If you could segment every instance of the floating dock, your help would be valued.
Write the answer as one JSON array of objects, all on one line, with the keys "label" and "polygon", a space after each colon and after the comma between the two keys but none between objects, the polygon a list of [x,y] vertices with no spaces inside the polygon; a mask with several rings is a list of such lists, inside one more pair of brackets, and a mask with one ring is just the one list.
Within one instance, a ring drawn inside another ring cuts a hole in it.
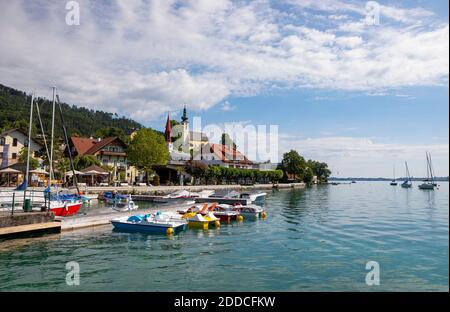
[{"label": "floating dock", "polygon": [[4,238],[10,236],[15,236],[42,233],[59,233],[61,230],[61,222],[56,221],[53,212],[16,212],[14,215],[6,214],[0,216],[0,238]]}]

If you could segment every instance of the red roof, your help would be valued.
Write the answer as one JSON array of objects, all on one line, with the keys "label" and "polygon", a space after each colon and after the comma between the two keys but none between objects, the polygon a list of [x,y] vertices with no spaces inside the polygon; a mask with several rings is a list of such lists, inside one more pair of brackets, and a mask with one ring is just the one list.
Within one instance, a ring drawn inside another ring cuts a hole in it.
[{"label": "red roof", "polygon": [[125,146],[125,142],[124,144],[120,139],[116,137],[112,137],[106,138],[100,141],[94,139],[88,138],[71,137],[71,140],[75,148],[78,155],[93,155],[104,147],[108,145],[117,140],[119,140],[120,144],[124,146]]},{"label": "red roof", "polygon": [[229,162],[233,161],[241,163],[250,164],[252,163],[246,156],[237,150],[221,144],[210,144],[211,150],[212,153],[216,154],[219,158],[220,159],[225,162]]},{"label": "red roof", "polygon": [[82,155],[86,154],[87,151],[98,142],[97,140],[90,138],[70,137],[71,141],[78,155]]}]

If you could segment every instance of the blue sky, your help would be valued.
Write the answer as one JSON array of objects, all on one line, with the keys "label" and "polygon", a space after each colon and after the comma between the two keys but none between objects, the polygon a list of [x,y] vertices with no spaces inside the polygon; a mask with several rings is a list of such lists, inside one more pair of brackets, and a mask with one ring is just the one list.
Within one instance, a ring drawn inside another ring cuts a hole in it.
[{"label": "blue sky", "polygon": [[[448,122],[449,118],[448,61],[448,1],[379,1],[371,4],[376,10],[371,12],[366,1],[328,0],[184,1],[171,0],[95,1],[79,0],[81,25],[67,26],[65,1],[3,1],[0,5],[0,41],[4,43],[0,53],[0,83],[28,91],[35,90],[39,96],[51,97],[51,86],[56,85],[60,91],[61,98],[70,103],[113,112],[133,118],[148,126],[162,130],[167,112],[177,117],[184,104],[188,107],[189,117],[201,116],[203,125],[231,122],[244,125],[279,125],[278,155],[293,148],[306,157],[327,161],[337,176],[391,176],[394,163],[403,173],[403,161],[408,159],[413,175],[425,175],[425,151],[431,151],[437,175],[448,175]],[[373,25],[370,18],[374,12],[379,13],[379,25]]]}]

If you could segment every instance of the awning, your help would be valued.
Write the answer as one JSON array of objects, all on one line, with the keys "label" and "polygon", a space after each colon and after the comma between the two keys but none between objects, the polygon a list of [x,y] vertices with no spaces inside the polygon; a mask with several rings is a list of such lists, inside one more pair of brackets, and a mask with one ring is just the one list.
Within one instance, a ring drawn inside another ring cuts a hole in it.
[{"label": "awning", "polygon": [[39,174],[47,175],[50,174],[46,171],[42,169],[38,168],[39,169],[31,170],[30,173]]},{"label": "awning", "polygon": [[[71,170],[67,172],[66,171],[66,176],[71,176],[73,175],[73,171]],[[75,174],[78,175],[83,175],[84,173],[80,171],[75,170]]]},{"label": "awning", "polygon": [[3,169],[2,170],[1,168],[0,173],[7,173],[12,174],[10,173],[17,174],[21,174],[22,172],[18,170],[11,168],[5,168]]}]

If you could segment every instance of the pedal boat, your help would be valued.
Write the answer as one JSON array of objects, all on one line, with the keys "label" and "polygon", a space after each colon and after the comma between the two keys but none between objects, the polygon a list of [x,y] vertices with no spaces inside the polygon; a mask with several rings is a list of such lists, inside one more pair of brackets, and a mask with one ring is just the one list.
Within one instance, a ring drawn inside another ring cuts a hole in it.
[{"label": "pedal boat", "polygon": [[131,232],[141,232],[155,234],[159,234],[172,235],[177,234],[182,231],[186,229],[187,225],[187,221],[180,219],[176,220],[167,215],[156,213],[157,214],[135,215],[128,217],[117,218],[110,221],[114,227],[114,229],[122,231]]}]

